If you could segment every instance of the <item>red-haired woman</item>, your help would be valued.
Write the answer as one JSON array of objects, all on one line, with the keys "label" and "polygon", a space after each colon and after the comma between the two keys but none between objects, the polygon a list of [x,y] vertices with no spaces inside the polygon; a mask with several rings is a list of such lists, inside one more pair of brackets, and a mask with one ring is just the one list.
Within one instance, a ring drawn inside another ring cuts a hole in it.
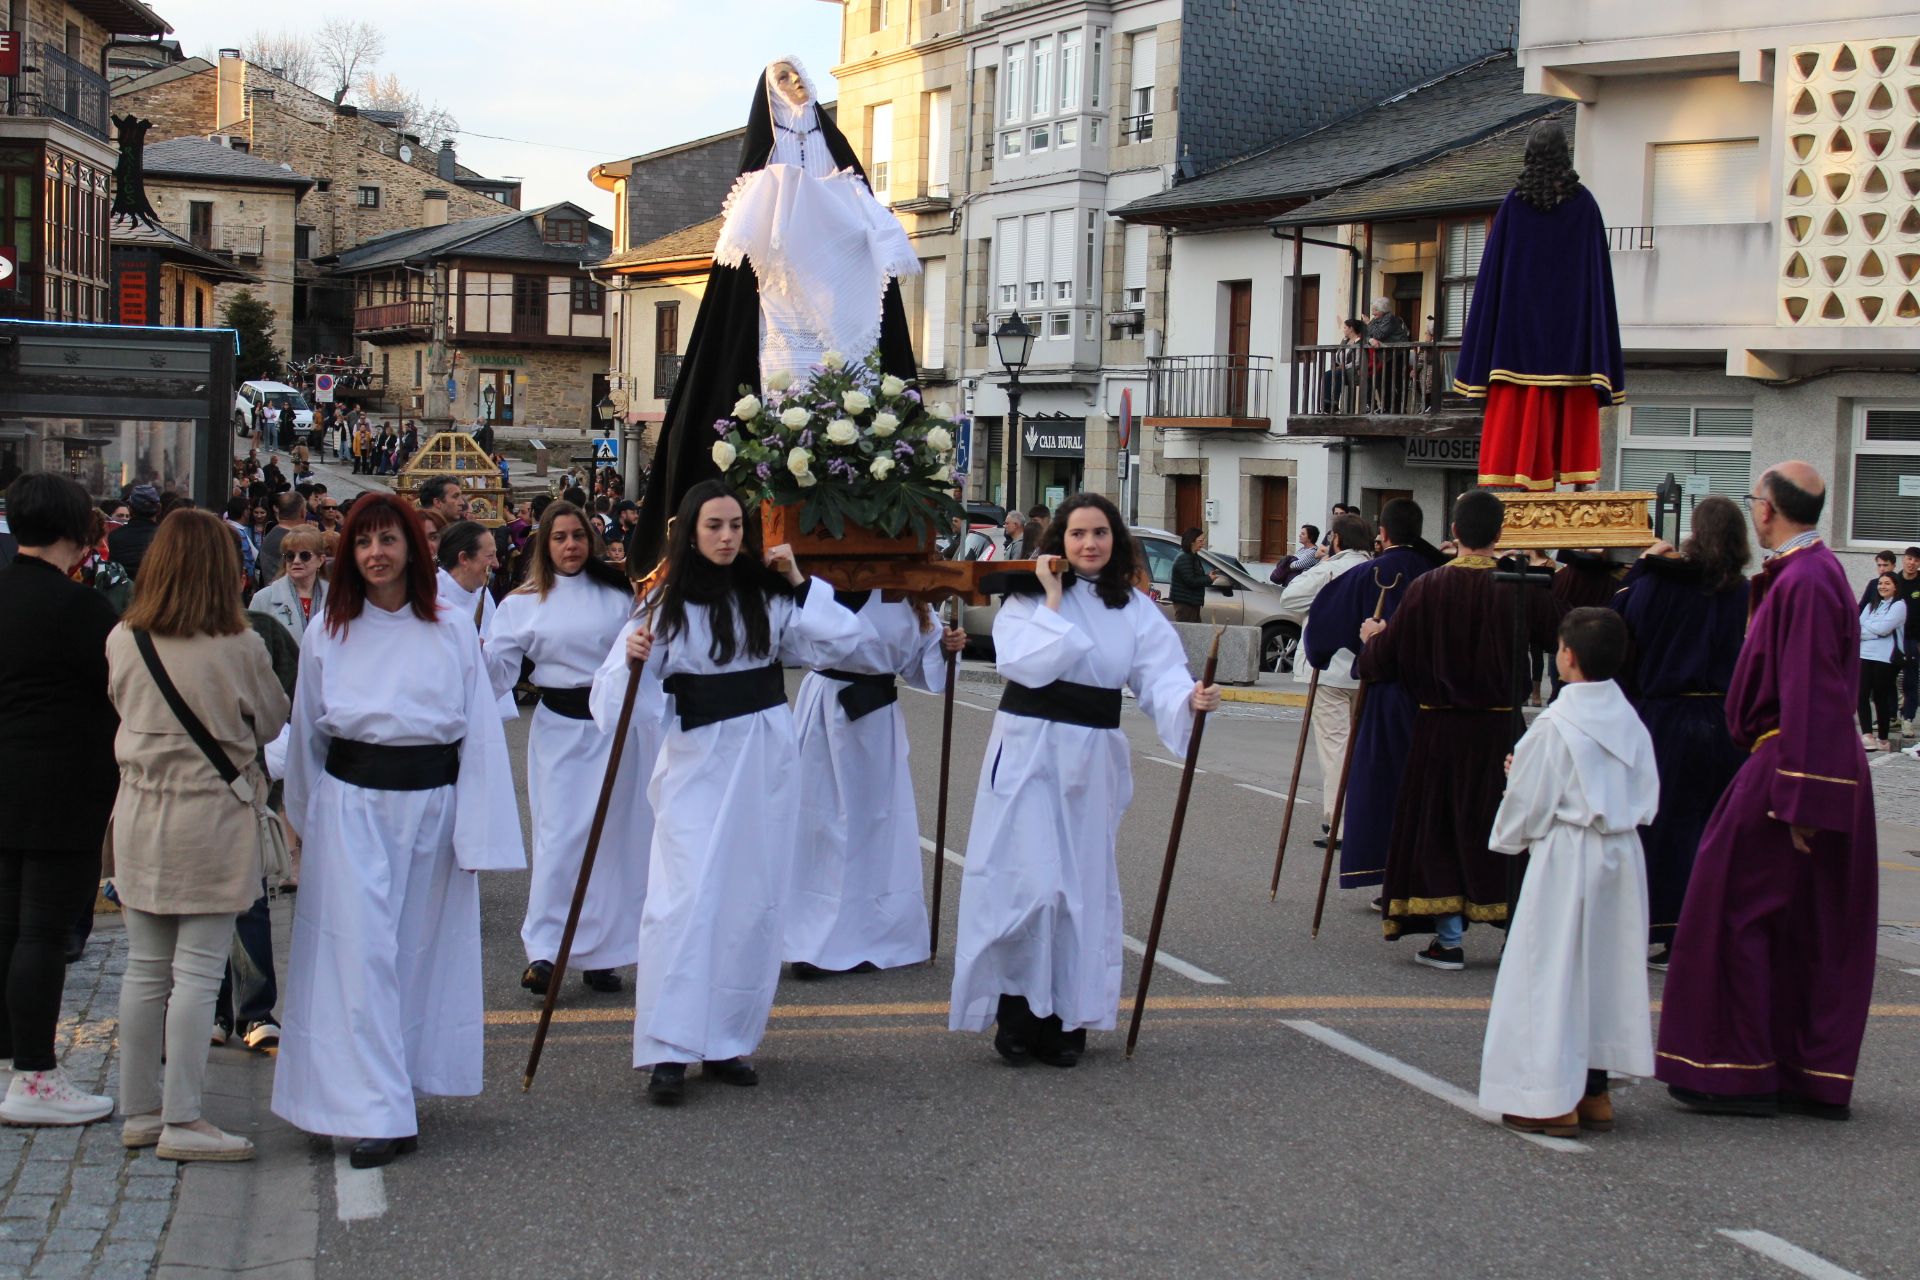
[{"label": "red-haired woman", "polygon": [[287,816],[305,840],[273,1111],[308,1132],[359,1137],[351,1158],[355,1167],[376,1167],[417,1146],[416,1094],[466,1096],[482,1091],[483,1016],[477,871],[523,868],[525,861],[505,740],[472,619],[442,613],[424,527],[418,511],[393,495],[369,493],[356,502],[345,528],[322,624],[311,626],[303,639],[285,791]]}]

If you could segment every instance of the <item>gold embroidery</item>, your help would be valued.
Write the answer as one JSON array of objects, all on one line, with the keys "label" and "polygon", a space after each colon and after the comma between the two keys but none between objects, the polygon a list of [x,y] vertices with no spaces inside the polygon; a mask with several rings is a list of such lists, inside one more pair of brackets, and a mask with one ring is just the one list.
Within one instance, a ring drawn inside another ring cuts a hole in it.
[{"label": "gold embroidery", "polygon": [[1509,908],[1507,903],[1481,904],[1468,901],[1462,894],[1441,898],[1420,898],[1394,899],[1389,902],[1383,923],[1384,936],[1389,940],[1400,936],[1402,926],[1395,917],[1441,916],[1459,914],[1474,923],[1501,923],[1509,920]]},{"label": "gold embroidery", "polygon": [[1755,740],[1750,749],[1750,754],[1755,753],[1768,741],[1780,735],[1780,730],[1776,728],[1767,731]]},{"label": "gold embroidery", "polygon": [[1497,566],[1497,562],[1493,557],[1475,554],[1459,555],[1449,563],[1448,567],[1468,569],[1492,569]]},{"label": "gold embroidery", "polygon": [[1780,1064],[1786,1069],[1801,1074],[1821,1078],[1832,1079],[1850,1082],[1854,1081],[1855,1077],[1847,1074],[1817,1071],[1788,1064]]},{"label": "gold embroidery", "polygon": [[1843,785],[1857,785],[1856,780],[1841,778],[1783,769],[1777,769],[1776,772],[1782,776]]},{"label": "gold embroidery", "polygon": [[1774,1062],[1755,1064],[1721,1063],[1704,1063],[1665,1051],[1658,1051],[1657,1056],[1679,1062],[1696,1068],[1710,1070],[1763,1070],[1775,1068],[1778,1064]]}]

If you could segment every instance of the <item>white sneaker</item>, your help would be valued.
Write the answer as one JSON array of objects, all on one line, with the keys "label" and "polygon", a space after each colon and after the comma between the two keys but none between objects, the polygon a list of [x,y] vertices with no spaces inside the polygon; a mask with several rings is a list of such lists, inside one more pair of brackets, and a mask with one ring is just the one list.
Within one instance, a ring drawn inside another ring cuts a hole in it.
[{"label": "white sneaker", "polygon": [[159,1138],[156,1153],[159,1158],[178,1161],[204,1161],[231,1162],[251,1160],[255,1153],[254,1145],[248,1138],[227,1133],[210,1125],[212,1134],[184,1126],[165,1125]]},{"label": "white sneaker", "polygon": [[110,1115],[115,1104],[110,1096],[88,1094],[73,1085],[61,1068],[48,1071],[13,1073],[4,1101],[0,1099],[0,1123],[29,1126],[87,1124]]}]

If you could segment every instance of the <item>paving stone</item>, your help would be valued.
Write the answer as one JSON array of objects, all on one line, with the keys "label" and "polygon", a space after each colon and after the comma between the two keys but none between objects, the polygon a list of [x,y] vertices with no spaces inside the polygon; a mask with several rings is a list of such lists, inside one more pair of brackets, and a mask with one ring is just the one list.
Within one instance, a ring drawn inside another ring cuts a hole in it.
[{"label": "paving stone", "polygon": [[83,1252],[90,1255],[100,1244],[102,1229],[57,1228],[49,1234],[45,1248],[49,1252]]},{"label": "paving stone", "polygon": [[109,1207],[119,1198],[119,1180],[117,1173],[100,1166],[83,1166],[74,1170],[68,1191],[68,1203]]},{"label": "paving stone", "polygon": [[79,1126],[36,1129],[33,1142],[28,1152],[28,1160],[54,1159],[71,1161],[77,1153],[82,1135]]},{"label": "paving stone", "polygon": [[66,1164],[48,1161],[44,1162],[28,1162],[12,1186],[12,1194],[40,1194],[57,1195],[66,1189],[70,1179],[70,1167]]},{"label": "paving stone", "polygon": [[154,1201],[171,1199],[176,1185],[173,1178],[141,1177],[129,1177],[124,1188],[124,1195],[128,1201]]},{"label": "paving stone", "polygon": [[93,1257],[91,1252],[44,1253],[28,1273],[32,1280],[85,1280],[92,1268]]},{"label": "paving stone", "polygon": [[163,1233],[172,1209],[171,1203],[164,1201],[130,1202],[122,1204],[110,1232],[113,1240],[158,1240]]},{"label": "paving stone", "polygon": [[10,1195],[0,1207],[0,1219],[11,1219],[44,1222],[50,1218],[55,1202],[54,1195]]},{"label": "paving stone", "polygon": [[59,1210],[56,1225],[58,1229],[105,1229],[109,1224],[111,1212],[108,1206],[81,1203],[70,1201]]},{"label": "paving stone", "polygon": [[0,1265],[25,1267],[30,1264],[39,1249],[38,1242],[12,1241],[0,1241]]}]

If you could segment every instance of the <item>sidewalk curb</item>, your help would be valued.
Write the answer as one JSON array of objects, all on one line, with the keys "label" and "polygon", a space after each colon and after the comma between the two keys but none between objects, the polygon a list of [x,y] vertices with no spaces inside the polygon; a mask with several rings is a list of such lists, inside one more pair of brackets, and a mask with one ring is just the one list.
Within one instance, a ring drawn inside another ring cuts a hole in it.
[{"label": "sidewalk curb", "polygon": [[1221,690],[1222,701],[1232,702],[1299,707],[1306,706],[1306,697],[1304,693],[1280,690],[1238,686],[1223,686]]}]

